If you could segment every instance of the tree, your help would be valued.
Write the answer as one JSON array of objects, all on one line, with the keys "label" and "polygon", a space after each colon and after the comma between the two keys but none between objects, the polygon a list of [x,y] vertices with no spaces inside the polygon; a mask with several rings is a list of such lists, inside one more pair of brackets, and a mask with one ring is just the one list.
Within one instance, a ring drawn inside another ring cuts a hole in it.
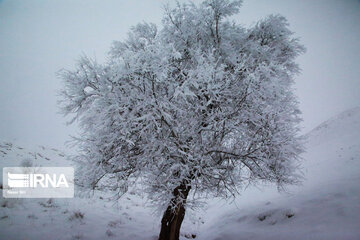
[{"label": "tree", "polygon": [[60,74],[64,81],[62,108],[65,114],[73,114],[73,121],[78,120],[82,131],[81,137],[76,139],[81,151],[77,159],[81,164],[83,185],[95,189],[109,188],[121,195],[130,183],[137,183],[145,189],[148,197],[165,210],[161,223],[160,240],[177,239],[186,209],[203,196],[230,197],[235,195],[244,184],[266,181],[276,183],[279,187],[297,182],[298,178],[295,173],[298,157],[303,148],[299,133],[300,112],[292,89],[294,75],[300,71],[294,60],[304,49],[292,35],[285,18],[278,15],[271,15],[247,30],[226,18],[239,12],[241,1],[218,0],[208,0],[197,6],[193,4],[178,4],[174,9],[166,8],[161,31],[154,24],[142,23],[132,28],[126,41],[113,43],[107,63],[101,64],[86,57],[80,58],[75,70],[63,70]]}]

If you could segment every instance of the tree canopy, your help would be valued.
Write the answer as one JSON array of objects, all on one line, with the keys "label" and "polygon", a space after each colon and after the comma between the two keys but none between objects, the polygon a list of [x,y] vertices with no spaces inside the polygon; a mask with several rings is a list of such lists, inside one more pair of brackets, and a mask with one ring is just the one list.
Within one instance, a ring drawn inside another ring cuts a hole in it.
[{"label": "tree canopy", "polygon": [[[296,164],[303,147],[299,133],[300,111],[292,89],[295,74],[300,70],[294,59],[305,50],[288,28],[288,23],[284,17],[277,15],[270,15],[248,29],[227,18],[239,12],[242,1],[208,0],[199,5],[178,3],[174,8],[166,8],[160,29],[152,23],[142,23],[132,27],[126,40],[114,42],[105,63],[100,63],[85,56],[80,58],[74,70],[62,70],[60,74],[64,82],[61,105],[64,113],[72,115],[82,128],[82,133],[76,139],[81,152],[76,158],[81,164],[81,183],[93,189],[110,189],[121,193],[127,190],[129,182],[140,184],[150,198],[161,206],[168,206],[174,199],[175,190],[182,186],[194,193],[187,203],[191,203],[203,194],[221,197],[233,196],[245,184],[263,181],[273,182],[280,185],[297,182]],[[177,201],[185,201],[186,197],[180,194]]]}]

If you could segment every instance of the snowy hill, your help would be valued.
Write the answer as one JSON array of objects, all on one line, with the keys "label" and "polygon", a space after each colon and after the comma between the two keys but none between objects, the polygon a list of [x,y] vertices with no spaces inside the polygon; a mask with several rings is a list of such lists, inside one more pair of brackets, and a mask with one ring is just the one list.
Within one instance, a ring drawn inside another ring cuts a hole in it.
[{"label": "snowy hill", "polygon": [[[159,219],[155,222],[151,213],[151,209],[144,207],[144,200],[138,195],[131,191],[116,204],[111,201],[106,201],[112,194],[104,193],[96,193],[89,198],[84,198],[76,197],[73,199],[6,199],[2,197],[2,192],[0,192],[0,239],[18,240],[43,239],[67,239],[110,239],[115,237],[118,239],[148,239],[157,235]],[[58,166],[65,167],[74,165],[63,152],[57,149],[43,146],[28,146],[24,147],[22,144],[0,141],[0,167],[18,166],[29,167],[31,166],[36,167]],[[1,177],[0,183],[2,183],[2,170]]]},{"label": "snowy hill", "polygon": [[349,138],[353,138],[356,144],[356,138],[358,135],[360,127],[360,106],[352,109],[345,111],[336,116],[321,124],[310,132],[307,135],[310,145],[326,144],[335,140],[339,142],[340,139],[344,144],[348,143]]},{"label": "snowy hill", "polygon": [[[210,200],[206,211],[193,214],[187,213],[182,229],[182,239],[191,238],[194,233],[199,240],[265,239],[270,240],[293,239],[331,239],[354,240],[360,238],[360,108],[353,108],[325,122],[307,134],[307,151],[303,156],[304,160],[302,165],[305,179],[302,185],[289,187],[286,193],[279,194],[273,186],[248,189],[231,204],[217,199]],[[106,200],[110,193],[96,193],[90,198],[58,199],[5,199],[0,196],[0,239],[116,239],[127,240],[156,239],[160,228],[160,217],[152,214],[152,208],[145,207],[146,203],[141,193],[129,191],[117,204]],[[65,153],[59,150],[42,146],[28,146],[0,141],[0,167],[17,166],[72,166]]]},{"label": "snowy hill", "polygon": [[322,124],[307,134],[307,151],[304,155],[303,170],[306,178],[301,186],[288,188],[288,194],[279,194],[271,189],[250,190],[244,193],[236,202],[237,207],[225,205],[220,209],[211,212],[210,214],[217,217],[207,222],[201,230],[200,239],[208,240],[233,239],[265,239],[269,240],[290,239],[294,240],[299,239],[334,239],[351,240],[360,239],[360,123],[360,108],[355,108],[344,112]]}]

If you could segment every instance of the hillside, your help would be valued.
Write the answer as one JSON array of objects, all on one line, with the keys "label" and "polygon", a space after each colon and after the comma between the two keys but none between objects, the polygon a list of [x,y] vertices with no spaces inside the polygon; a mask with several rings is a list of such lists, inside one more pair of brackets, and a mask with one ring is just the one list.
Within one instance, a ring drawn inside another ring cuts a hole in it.
[{"label": "hillside", "polygon": [[[131,191],[116,203],[108,200],[112,195],[111,193],[97,192],[90,196],[90,198],[81,198],[79,195],[72,199],[4,199],[1,192],[0,203],[0,239],[23,240],[42,239],[46,240],[51,239],[53,240],[90,239],[94,240],[111,238],[148,240],[150,236],[156,236],[158,226],[153,223],[159,223],[159,220],[152,222],[153,217],[149,208],[144,207],[145,203],[139,195]],[[53,166],[73,166],[74,164],[69,160],[67,155],[58,149],[35,145],[23,147],[23,144],[0,141],[0,167],[17,166],[30,167],[43,166],[41,167]],[[1,177],[0,183],[2,183],[2,170]]]},{"label": "hillside", "polygon": [[286,193],[279,194],[273,189],[251,189],[242,196],[231,205],[226,205],[222,208],[211,212],[211,215],[218,217],[207,222],[201,230],[199,240],[238,239],[265,239],[269,240],[290,239],[294,240],[299,239],[334,239],[351,240],[360,239],[360,186],[360,108],[354,108],[338,115],[323,123],[307,134],[307,152],[303,155],[304,161],[302,165],[305,179],[302,186],[289,187]]}]

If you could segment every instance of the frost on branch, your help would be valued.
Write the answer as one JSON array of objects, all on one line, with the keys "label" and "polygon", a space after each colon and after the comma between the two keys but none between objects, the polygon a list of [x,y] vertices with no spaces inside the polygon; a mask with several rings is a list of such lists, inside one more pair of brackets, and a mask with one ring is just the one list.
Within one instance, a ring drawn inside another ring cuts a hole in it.
[{"label": "frost on branch", "polygon": [[77,158],[81,166],[82,185],[95,189],[107,188],[120,193],[127,190],[128,184],[139,183],[151,199],[161,206],[166,206],[173,201],[174,193],[178,194],[177,201],[186,201],[178,186],[191,190],[187,203],[196,203],[197,198],[206,195],[225,197],[233,196],[245,184],[264,181],[273,182],[281,186],[297,182],[298,177],[295,173],[299,154],[302,150],[302,141],[298,136],[299,112],[298,105],[292,89],[294,75],[300,71],[294,59],[305,50],[292,35],[285,18],[277,15],[270,16],[258,22],[254,27],[247,29],[227,20],[228,16],[239,12],[241,1],[212,0],[203,2],[199,7],[192,4],[179,4],[173,9],[167,8],[164,15],[162,28],[158,29],[154,24],[142,23],[132,28],[126,40],[114,43],[109,54],[109,60],[102,65],[86,57],[81,57],[74,70],[59,73],[64,81],[62,108],[64,113],[72,115],[80,124],[82,132],[76,140],[81,150]]}]

